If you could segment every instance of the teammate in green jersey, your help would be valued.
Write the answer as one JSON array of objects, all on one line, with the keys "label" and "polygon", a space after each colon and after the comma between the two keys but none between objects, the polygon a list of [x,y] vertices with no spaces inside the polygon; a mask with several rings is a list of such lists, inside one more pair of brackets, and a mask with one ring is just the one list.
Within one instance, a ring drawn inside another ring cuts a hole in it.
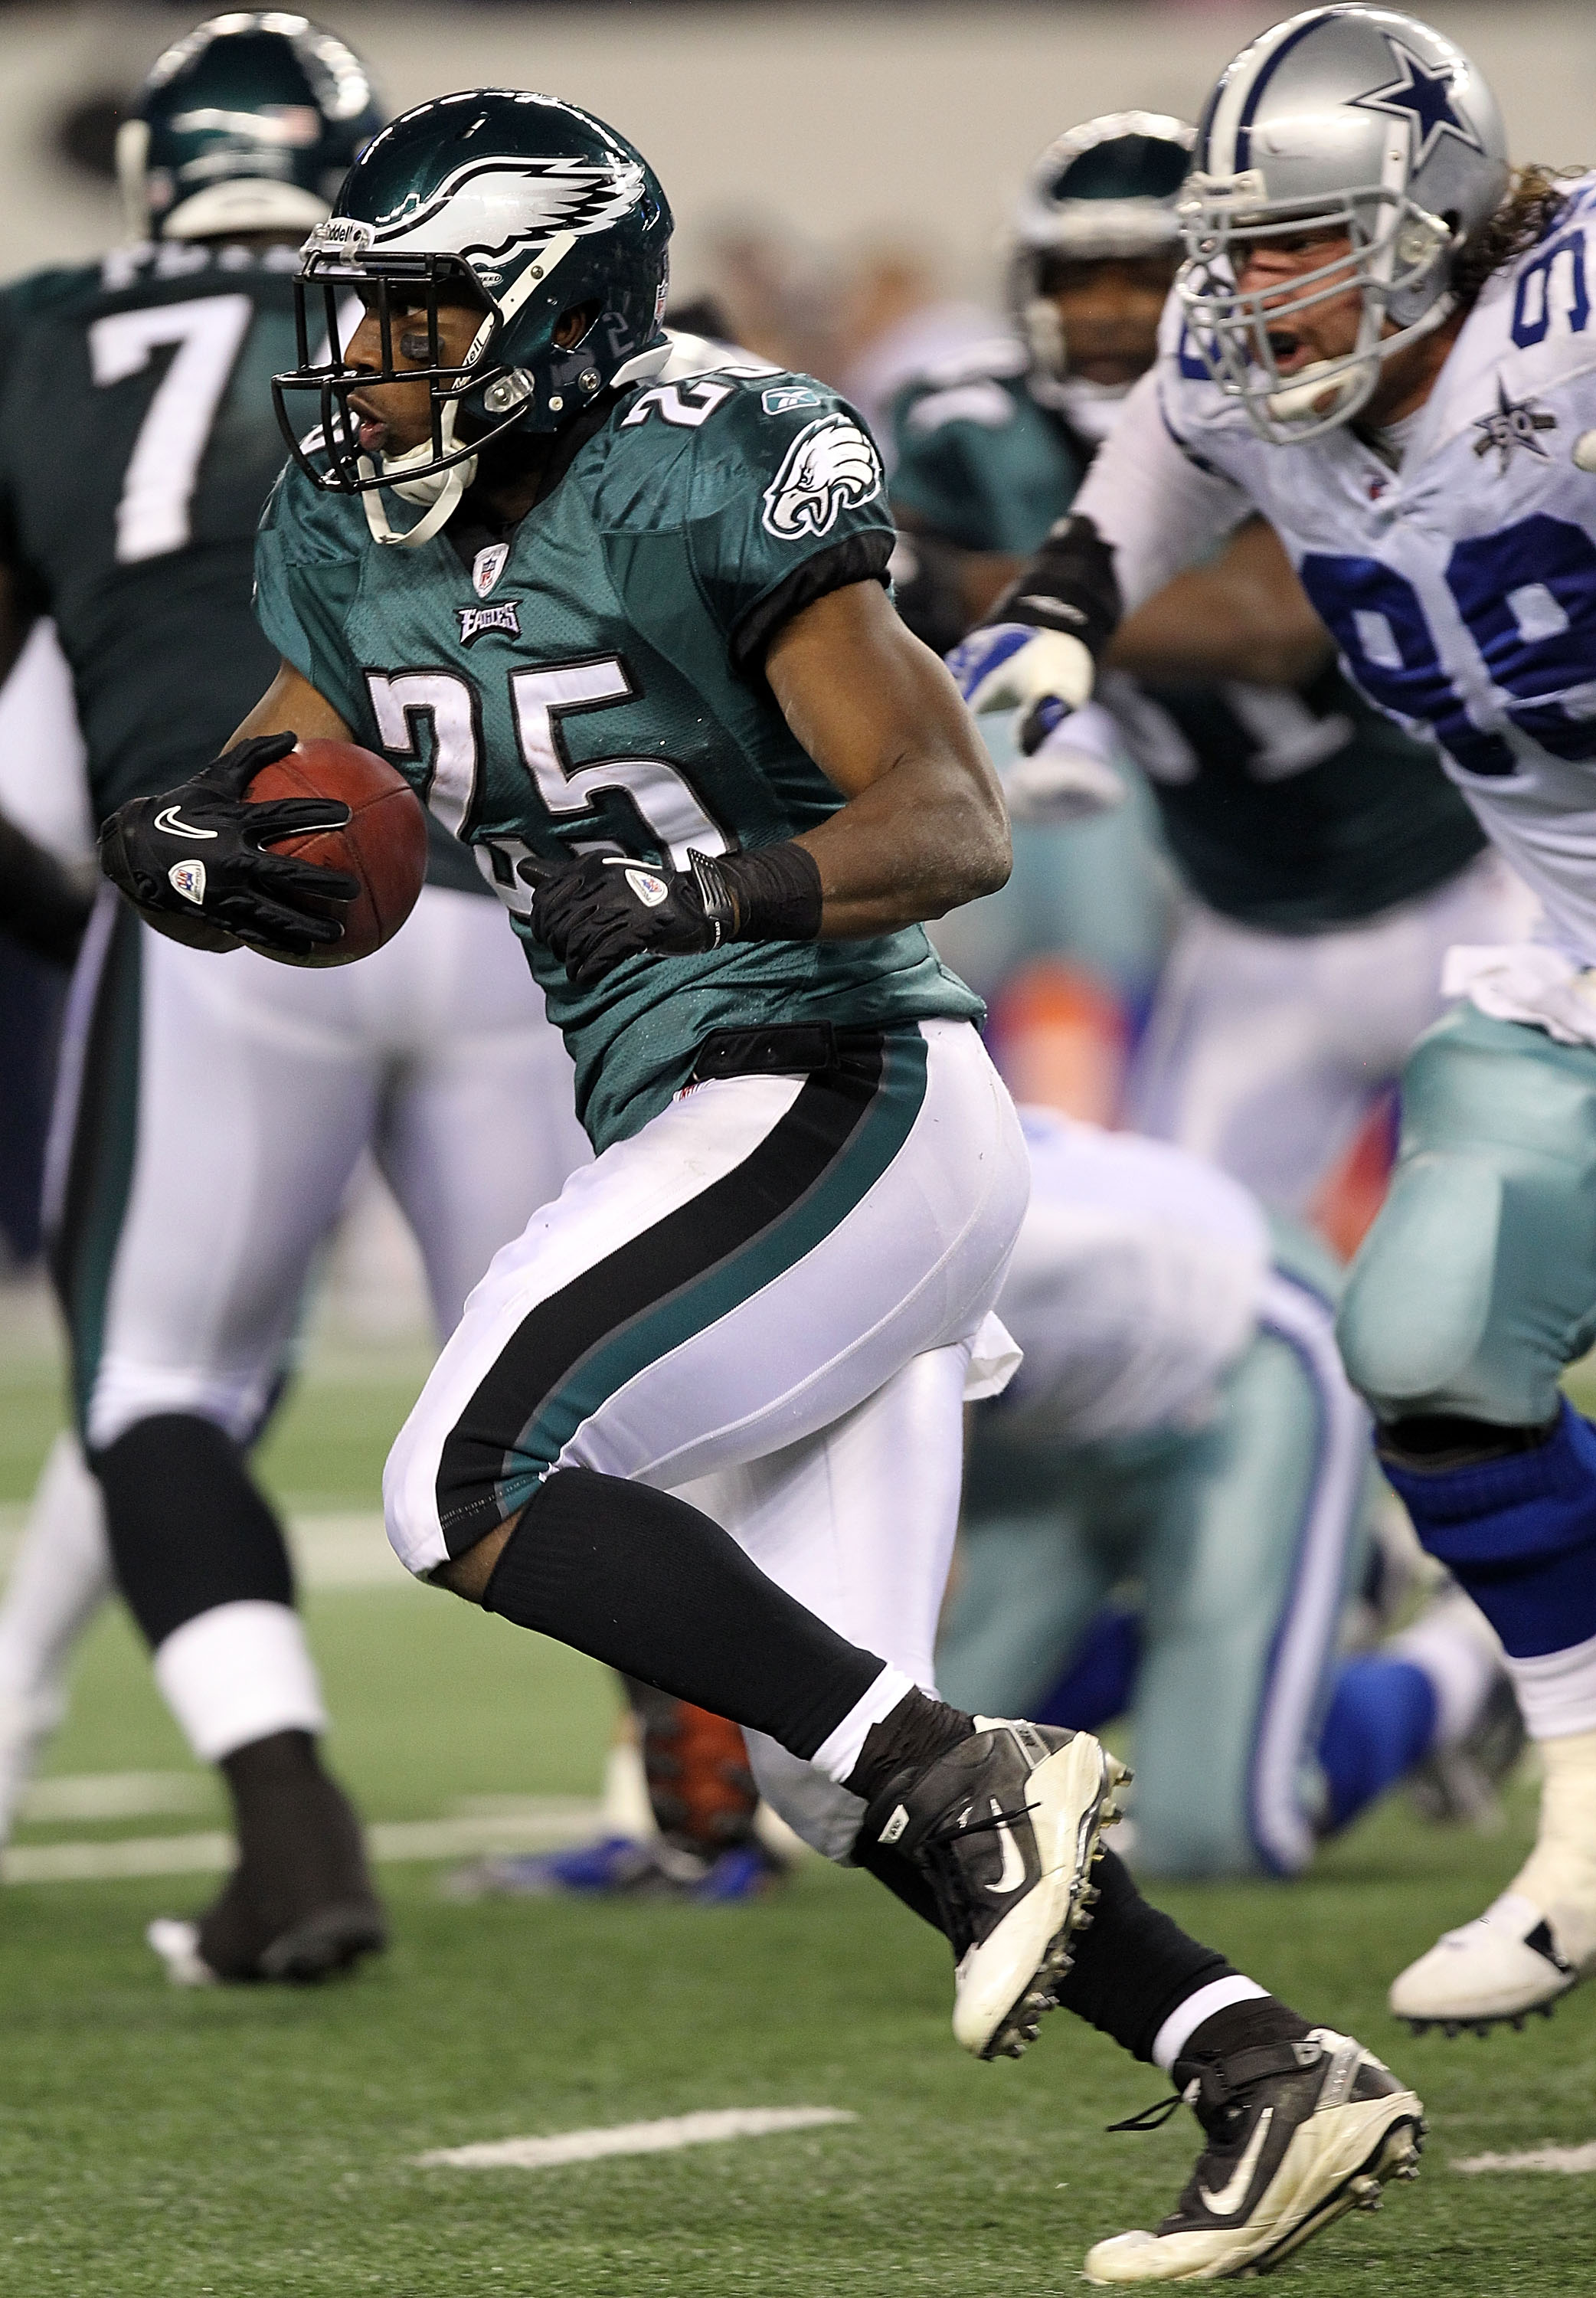
[{"label": "teammate in green jersey", "polygon": [[[767,1792],[943,1928],[956,1954],[955,2034],[979,2055],[1019,2052],[1061,1999],[1196,2087],[1210,2139],[1204,2175],[1223,2186],[1232,2078],[1269,2085],[1277,2247],[1413,2162],[1419,2103],[1350,2038],[1315,2030],[1147,1906],[1105,1854],[1094,1930],[1081,1924],[1118,1769],[1089,1736],[967,1716],[931,1697],[931,1645],[957,1508],[963,1395],[1000,1386],[1014,1352],[989,1310],[1022,1213],[1029,1176],[1015,1116],[972,1027],[975,1002],[931,958],[918,922],[1003,882],[1009,839],[991,766],[941,667],[897,620],[880,581],[893,541],[874,448],[848,409],[807,378],[715,373],[658,384],[669,208],[641,156],[600,121],[550,97],[475,90],[418,107],[374,141],[305,256],[307,293],[358,288],[367,311],[347,348],[288,379],[320,397],[322,426],[274,498],[260,550],[262,617],[285,667],[239,738],[269,751],[288,731],[374,737],[487,860],[568,1033],[598,1157],[493,1261],[395,1446],[385,1482],[390,1538],[411,1570],[745,1726]],[[247,858],[239,749],[184,786],[178,819],[136,802],[107,826],[105,863],[156,922],[184,924],[168,873],[195,853],[186,822],[229,841],[229,926],[269,941],[295,889]]]},{"label": "teammate in green jersey", "polygon": [[[248,1451],[281,1389],[308,1269],[368,1147],[392,1183],[420,1245],[440,1328],[448,1330],[491,1254],[587,1151],[570,1113],[570,1067],[467,855],[438,826],[430,882],[401,934],[360,973],[288,971],[252,951],[219,966],[147,930],[105,886],[72,991],[54,1133],[50,1251],[71,1338],[76,1428],[51,1458],[0,1608],[0,1839],[41,1740],[64,1708],[66,1658],[114,1575],[152,1649],[156,1681],[197,1757],[220,1765],[233,1799],[243,1864],[198,1923],[168,1921],[150,1934],[177,1978],[312,1977],[380,1943],[384,1929],[351,1810],[317,1753],[327,1719],[280,1525],[248,1473]],[[300,16],[237,12],[193,30],[160,58],[121,136],[120,167],[133,240],[96,264],[35,275],[0,294],[0,660],[8,661],[35,616],[54,616],[84,733],[92,818],[165,793],[257,696],[276,660],[250,610],[255,527],[283,457],[269,379],[294,355],[296,249],[379,118],[360,59]]]},{"label": "teammate in green jersey", "polygon": [[[1188,574],[1122,624],[1096,707],[1013,772],[1015,799],[1028,780],[1126,749],[1145,775],[1187,898],[1131,1074],[1129,1121],[1217,1160],[1277,1211],[1304,1219],[1439,1003],[1440,957],[1450,942],[1501,940],[1518,897],[1435,756],[1367,705],[1335,667],[1333,649],[1268,526],[1253,520],[1211,566]],[[1010,289],[1016,333],[971,360],[908,384],[895,403],[894,500],[926,572],[914,591],[930,641],[985,609],[1070,504],[1137,376],[1151,364],[1177,254],[1176,194],[1188,161],[1192,130],[1163,115],[1126,112],[1072,127],[1036,161],[1014,219]]]}]

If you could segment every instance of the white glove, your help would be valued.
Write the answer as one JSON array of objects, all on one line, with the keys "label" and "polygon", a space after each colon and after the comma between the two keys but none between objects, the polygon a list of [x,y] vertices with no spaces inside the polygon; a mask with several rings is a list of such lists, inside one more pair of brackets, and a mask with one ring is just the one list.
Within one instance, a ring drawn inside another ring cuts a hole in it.
[{"label": "white glove", "polygon": [[978,627],[948,653],[947,661],[967,706],[977,714],[1005,709],[1027,710],[1044,698],[1055,699],[1072,711],[1089,699],[1096,671],[1091,653],[1080,640],[1066,633],[1014,623]]}]

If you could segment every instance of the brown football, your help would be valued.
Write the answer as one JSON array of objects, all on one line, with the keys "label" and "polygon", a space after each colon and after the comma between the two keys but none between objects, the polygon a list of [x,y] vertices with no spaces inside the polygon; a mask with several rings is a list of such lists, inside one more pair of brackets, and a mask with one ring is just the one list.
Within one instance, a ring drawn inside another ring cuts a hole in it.
[{"label": "brown football", "polygon": [[350,806],[352,817],[345,827],[276,841],[269,849],[323,867],[345,871],[360,880],[361,890],[343,913],[343,938],[306,957],[282,957],[282,963],[320,967],[346,963],[368,955],[391,938],[409,916],[422,889],[427,864],[427,823],[421,804],[401,775],[382,757],[351,743],[328,739],[306,740],[281,760],[263,767],[248,786],[250,803],[312,796],[341,799]]}]

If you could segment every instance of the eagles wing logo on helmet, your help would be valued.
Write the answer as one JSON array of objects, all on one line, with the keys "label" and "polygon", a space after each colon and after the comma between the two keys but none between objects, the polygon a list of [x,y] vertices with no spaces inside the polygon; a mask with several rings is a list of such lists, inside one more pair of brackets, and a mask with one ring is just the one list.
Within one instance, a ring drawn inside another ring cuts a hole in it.
[{"label": "eagles wing logo on helmet", "polygon": [[449,252],[475,261],[500,260],[515,248],[563,231],[582,236],[600,232],[622,219],[636,205],[646,186],[643,168],[628,161],[605,166],[560,155],[543,159],[483,158],[453,171],[426,203],[376,235],[382,247],[401,246],[406,252]]},{"label": "eagles wing logo on helmet", "polygon": [[785,541],[829,533],[843,508],[852,508],[875,499],[882,492],[882,470],[873,445],[854,417],[836,411],[806,426],[790,443],[778,473],[764,494],[763,523],[768,531]]}]

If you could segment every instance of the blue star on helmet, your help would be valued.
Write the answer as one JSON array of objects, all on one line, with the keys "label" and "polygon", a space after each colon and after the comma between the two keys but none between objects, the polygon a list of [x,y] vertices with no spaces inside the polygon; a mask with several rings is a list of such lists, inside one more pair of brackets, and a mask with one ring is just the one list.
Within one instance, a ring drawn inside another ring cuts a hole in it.
[{"label": "blue star on helmet", "polygon": [[1448,66],[1435,70],[1389,32],[1385,37],[1399,77],[1387,84],[1350,100],[1353,106],[1410,120],[1414,147],[1411,166],[1416,169],[1423,164],[1443,136],[1452,135],[1475,152],[1484,149],[1473,127],[1455,110],[1452,100],[1453,73]]}]

